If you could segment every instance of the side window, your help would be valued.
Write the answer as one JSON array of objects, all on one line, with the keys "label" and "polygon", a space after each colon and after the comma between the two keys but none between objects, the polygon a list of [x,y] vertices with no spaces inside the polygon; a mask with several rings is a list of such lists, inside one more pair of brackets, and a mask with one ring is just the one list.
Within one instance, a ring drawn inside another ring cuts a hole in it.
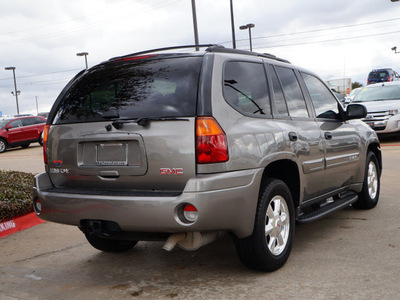
[{"label": "side window", "polygon": [[22,122],[23,126],[26,126],[33,125],[37,122],[35,122],[35,118],[25,118],[21,120],[23,121]]},{"label": "side window", "polygon": [[16,128],[24,126],[22,124],[22,123],[21,119],[17,119],[19,120],[16,120],[12,122],[7,126],[9,126],[13,128]]},{"label": "side window", "polygon": [[45,123],[45,120],[44,120],[40,118],[35,118],[35,124],[38,124]]},{"label": "side window", "polygon": [[276,70],[282,85],[285,97],[289,111],[290,116],[295,117],[304,117],[308,118],[309,116],[306,106],[305,100],[294,72],[292,69],[280,67],[276,67]]},{"label": "side window", "polygon": [[322,82],[317,78],[311,75],[305,73],[301,73],[310,95],[315,111],[317,118],[321,118],[336,119],[339,117],[339,112],[338,103],[334,97]]},{"label": "side window", "polygon": [[247,115],[264,115],[269,116],[271,115],[270,102],[266,77],[263,64],[243,62],[227,62],[224,71],[224,84],[223,91],[225,100],[234,108],[240,112]]},{"label": "side window", "polygon": [[276,109],[279,116],[287,116],[289,115],[286,104],[282,89],[277,76],[273,67],[270,65],[268,69],[269,72],[268,72],[271,76],[274,94],[275,104]]}]

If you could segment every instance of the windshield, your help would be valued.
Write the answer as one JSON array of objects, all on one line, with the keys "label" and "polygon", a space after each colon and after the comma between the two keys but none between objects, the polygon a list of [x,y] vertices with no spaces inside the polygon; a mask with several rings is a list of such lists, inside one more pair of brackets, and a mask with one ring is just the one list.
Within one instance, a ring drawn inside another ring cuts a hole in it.
[{"label": "windshield", "polygon": [[387,85],[385,86],[376,86],[363,88],[355,97],[353,102],[378,101],[389,100],[400,100],[400,85],[393,85],[391,86]]},{"label": "windshield", "polygon": [[76,81],[65,94],[60,102],[57,113],[53,123],[58,124],[81,122],[90,122],[103,121],[107,119],[131,119],[146,118],[183,117],[196,116],[198,80],[202,61],[202,57],[182,57],[180,58],[170,58],[151,60],[138,60],[123,62],[112,62],[98,66],[88,71],[86,75]]},{"label": "windshield", "polygon": [[9,119],[2,119],[4,120],[0,120],[0,129],[1,129],[11,120]]}]

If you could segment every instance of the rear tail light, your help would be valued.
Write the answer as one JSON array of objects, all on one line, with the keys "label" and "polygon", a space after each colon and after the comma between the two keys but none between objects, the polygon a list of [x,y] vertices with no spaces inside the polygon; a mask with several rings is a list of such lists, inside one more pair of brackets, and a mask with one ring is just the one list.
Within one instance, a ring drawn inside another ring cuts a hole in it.
[{"label": "rear tail light", "polygon": [[43,152],[44,164],[47,164],[47,144],[48,134],[50,127],[50,125],[45,125],[43,133]]},{"label": "rear tail light", "polygon": [[229,156],[226,137],[225,133],[215,119],[211,117],[197,117],[196,122],[197,163],[201,164],[225,162],[229,160]]},{"label": "rear tail light", "polygon": [[388,76],[388,80],[390,83],[391,80],[390,76]]}]

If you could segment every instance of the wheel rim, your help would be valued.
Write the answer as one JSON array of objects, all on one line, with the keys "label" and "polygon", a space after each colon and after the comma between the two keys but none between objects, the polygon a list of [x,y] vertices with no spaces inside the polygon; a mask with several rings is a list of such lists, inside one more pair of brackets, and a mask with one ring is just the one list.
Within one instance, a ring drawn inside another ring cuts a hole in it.
[{"label": "wheel rim", "polygon": [[272,255],[280,255],[285,249],[288,242],[290,228],[289,211],[286,202],[282,196],[276,195],[271,201],[268,206],[266,214],[265,229],[265,237],[267,246]]},{"label": "wheel rim", "polygon": [[367,176],[368,184],[368,193],[371,199],[375,199],[376,196],[378,191],[378,178],[377,169],[375,163],[372,161],[371,160],[368,166],[368,178]]},{"label": "wheel rim", "polygon": [[4,141],[1,141],[0,139],[0,152],[3,152],[4,151],[6,146],[5,145]]}]

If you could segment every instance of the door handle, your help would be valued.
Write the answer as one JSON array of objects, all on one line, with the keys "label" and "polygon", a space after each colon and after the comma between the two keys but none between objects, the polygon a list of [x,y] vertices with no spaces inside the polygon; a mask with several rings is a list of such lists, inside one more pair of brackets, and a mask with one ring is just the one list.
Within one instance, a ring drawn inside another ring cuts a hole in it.
[{"label": "door handle", "polygon": [[297,133],[295,132],[289,132],[289,140],[292,141],[297,141],[298,139]]},{"label": "door handle", "polygon": [[330,132],[325,132],[324,135],[326,140],[331,140],[332,138],[332,133]]}]

